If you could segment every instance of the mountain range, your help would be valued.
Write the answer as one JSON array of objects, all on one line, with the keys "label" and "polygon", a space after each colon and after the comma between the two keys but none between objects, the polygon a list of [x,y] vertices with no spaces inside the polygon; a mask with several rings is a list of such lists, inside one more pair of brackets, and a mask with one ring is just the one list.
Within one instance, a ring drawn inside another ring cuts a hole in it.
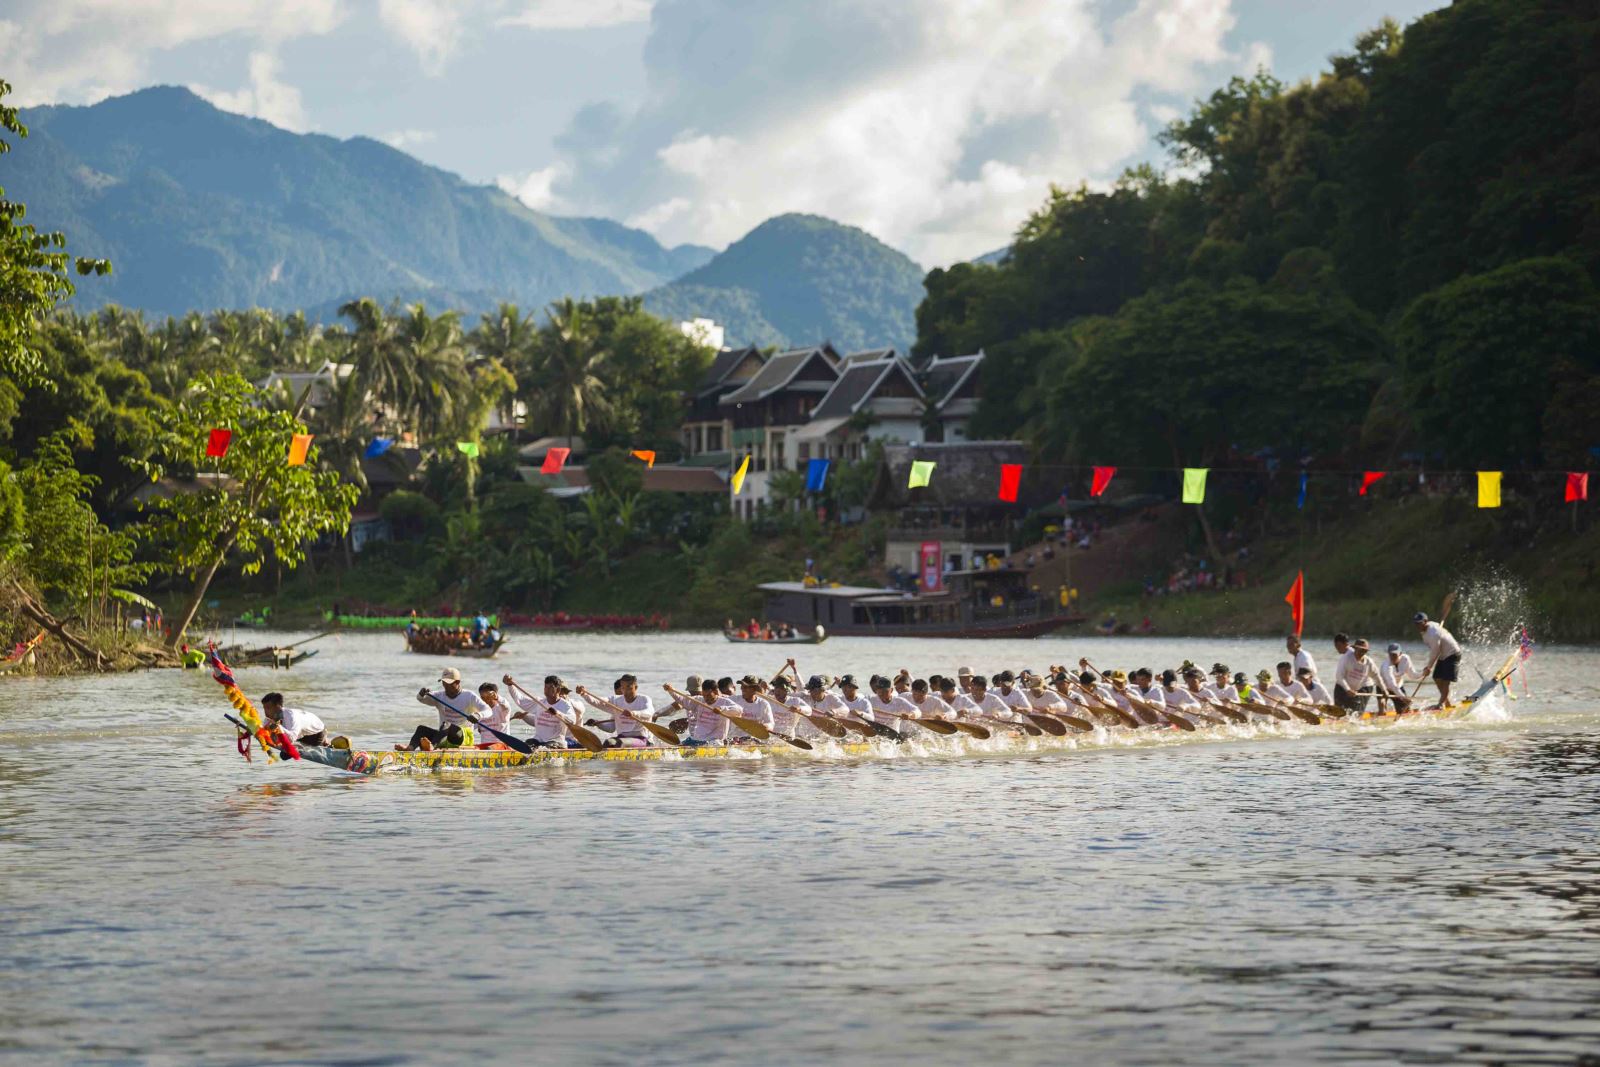
[{"label": "mountain range", "polygon": [[562,297],[645,294],[648,307],[668,317],[711,317],[725,326],[729,343],[788,344],[830,340],[844,348],[910,343],[923,272],[910,259],[857,229],[815,216],[785,215],[769,220],[721,253],[691,243],[667,249],[646,232],[603,218],[559,217],[533,210],[496,187],[476,185],[371,138],[299,134],[217,108],[185,88],[154,87],[86,106],[41,106],[23,112],[31,133],[2,158],[0,184],[8,197],[28,204],[28,220],[43,230],[64,230],[74,254],[109,258],[116,268],[109,277],[80,280],[76,307],[91,308],[112,303],[158,315],[258,306],[331,318],[339,304],[358,295],[478,312],[506,299],[534,309]]}]

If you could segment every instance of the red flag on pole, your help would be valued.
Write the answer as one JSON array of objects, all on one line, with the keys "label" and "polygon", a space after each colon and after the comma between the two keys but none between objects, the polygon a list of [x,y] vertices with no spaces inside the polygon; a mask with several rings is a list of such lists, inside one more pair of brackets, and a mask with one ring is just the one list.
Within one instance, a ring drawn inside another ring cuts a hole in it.
[{"label": "red flag on pole", "polygon": [[1017,501],[1021,475],[1023,468],[1021,464],[1002,464],[1000,484],[998,495],[1000,500],[1013,503]]},{"label": "red flag on pole", "polygon": [[1369,488],[1378,481],[1385,477],[1386,472],[1369,470],[1364,472],[1362,478],[1359,495],[1367,495]]},{"label": "red flag on pole", "polygon": [[1112,480],[1117,470],[1116,466],[1098,466],[1093,468],[1092,484],[1090,491],[1090,497],[1099,497],[1105,492]]},{"label": "red flag on pole", "polygon": [[1295,635],[1299,637],[1303,634],[1304,611],[1304,586],[1303,571],[1298,571],[1296,578],[1285,598],[1286,603],[1290,606]]},{"label": "red flag on pole", "polygon": [[210,430],[205,454],[207,457],[220,458],[225,456],[231,443],[232,431],[227,429],[217,428]]},{"label": "red flag on pole", "polygon": [[564,464],[570,453],[570,448],[554,447],[548,450],[541,469],[541,473],[549,475],[557,474],[562,471]]},{"label": "red flag on pole", "polygon": [[1589,474],[1585,472],[1569,472],[1566,477],[1565,502],[1572,502],[1584,501],[1588,499],[1588,486]]}]

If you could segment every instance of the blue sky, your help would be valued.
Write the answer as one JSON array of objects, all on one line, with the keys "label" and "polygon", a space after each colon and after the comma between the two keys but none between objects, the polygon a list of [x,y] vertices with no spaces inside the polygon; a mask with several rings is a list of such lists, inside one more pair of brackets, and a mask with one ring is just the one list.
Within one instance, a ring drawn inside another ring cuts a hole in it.
[{"label": "blue sky", "polygon": [[221,106],[298,130],[376,137],[476,182],[496,182],[542,211],[609,216],[648,229],[668,244],[690,241],[721,247],[779,211],[812,211],[863,227],[931,266],[998,248],[1054,184],[1105,183],[1131,162],[1160,158],[1152,139],[1163,123],[1226,78],[1264,63],[1286,81],[1308,77],[1385,14],[1406,22],[1440,5],[1430,0],[593,0],[0,0],[0,77],[13,82],[19,103],[84,103],[151,84],[186,84]]}]

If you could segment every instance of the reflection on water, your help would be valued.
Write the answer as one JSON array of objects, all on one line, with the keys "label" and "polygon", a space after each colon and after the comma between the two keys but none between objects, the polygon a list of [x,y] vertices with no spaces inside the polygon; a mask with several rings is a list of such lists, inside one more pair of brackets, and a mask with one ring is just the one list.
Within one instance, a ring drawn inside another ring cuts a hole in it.
[{"label": "reflection on water", "polygon": [[[214,682],[176,673],[0,685],[0,986],[0,1058],[26,1062],[705,1062],[926,1061],[949,1062],[1579,1062],[1600,1044],[1593,1006],[1600,998],[1600,655],[1562,648],[1542,653],[1533,697],[1483,721],[1165,737],[1133,746],[908,748],[884,756],[576,765],[499,773],[398,774],[362,779],[238,759]],[[293,673],[243,672],[250,693],[278,687],[363,743],[386,743],[428,716],[408,695],[439,666],[368,635],[341,637]],[[653,687],[693,671],[773,671],[779,657],[705,636],[520,638],[489,674],[559,672],[591,686],[632,668]],[[809,649],[801,672],[1010,666],[1076,657],[1079,644],[862,641]],[[1275,660],[1275,644],[1144,640],[1081,642],[1101,666],[1219,656],[1244,667]]]}]

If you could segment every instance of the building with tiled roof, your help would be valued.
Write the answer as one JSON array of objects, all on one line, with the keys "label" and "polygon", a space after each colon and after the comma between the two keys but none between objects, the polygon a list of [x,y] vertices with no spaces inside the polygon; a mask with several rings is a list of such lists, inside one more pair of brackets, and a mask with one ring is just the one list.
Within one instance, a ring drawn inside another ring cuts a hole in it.
[{"label": "building with tiled roof", "polygon": [[772,471],[793,469],[796,463],[788,441],[791,432],[809,423],[814,409],[839,378],[839,353],[830,345],[793,349],[775,354],[742,386],[721,396],[717,404],[731,424],[731,470],[737,470],[746,455],[751,459],[743,491],[733,498],[734,512],[752,518],[759,504],[770,500],[769,478]]}]

